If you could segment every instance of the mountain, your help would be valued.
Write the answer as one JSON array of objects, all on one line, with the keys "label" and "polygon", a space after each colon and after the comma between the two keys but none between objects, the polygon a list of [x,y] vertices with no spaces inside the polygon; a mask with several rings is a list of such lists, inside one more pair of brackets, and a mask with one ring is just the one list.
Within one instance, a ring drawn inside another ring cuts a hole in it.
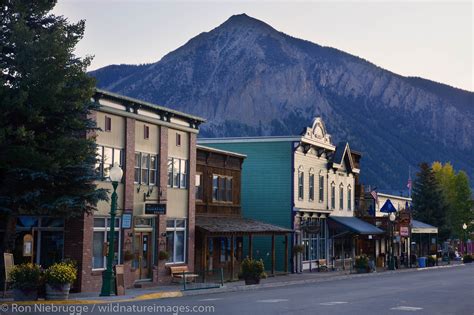
[{"label": "mountain", "polygon": [[451,161],[456,168],[466,170],[474,184],[474,93],[420,78],[404,77],[381,68],[363,59],[333,48],[325,47],[281,33],[261,21],[243,14],[233,16],[212,31],[200,34],[156,63],[141,65],[111,65],[92,72],[100,88],[205,117],[209,121],[201,127],[200,137],[211,137],[262,135],[298,135],[317,115],[322,116],[335,142],[348,141],[352,148],[362,152],[362,181],[383,188],[404,189],[407,182],[409,164],[414,168],[422,161]]}]

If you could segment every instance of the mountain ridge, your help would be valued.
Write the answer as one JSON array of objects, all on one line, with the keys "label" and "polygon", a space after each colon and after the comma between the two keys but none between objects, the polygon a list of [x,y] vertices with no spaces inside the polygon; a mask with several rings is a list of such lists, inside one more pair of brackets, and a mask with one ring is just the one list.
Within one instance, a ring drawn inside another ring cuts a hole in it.
[{"label": "mountain ridge", "polygon": [[[364,181],[389,188],[400,188],[406,182],[408,166],[414,166],[423,160],[432,161],[436,160],[451,161],[458,168],[466,169],[472,179],[474,170],[469,158],[474,152],[474,116],[473,93],[436,82],[416,77],[405,77],[382,68],[360,57],[351,55],[335,48],[326,47],[290,36],[276,30],[268,24],[245,15],[235,15],[211,31],[201,33],[154,63],[143,65],[112,65],[91,72],[101,88],[205,117],[208,121],[202,128],[201,134],[206,137],[225,136],[286,135],[298,134],[317,115],[322,116],[335,139],[349,141],[352,146],[363,153]],[[391,153],[387,158],[380,150]]]}]

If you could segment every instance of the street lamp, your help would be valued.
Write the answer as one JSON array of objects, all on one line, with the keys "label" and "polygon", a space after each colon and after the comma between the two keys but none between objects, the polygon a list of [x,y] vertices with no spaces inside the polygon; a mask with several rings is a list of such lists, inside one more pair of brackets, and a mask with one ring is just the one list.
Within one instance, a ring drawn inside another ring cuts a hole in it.
[{"label": "street lamp", "polygon": [[112,183],[113,188],[113,192],[111,196],[110,226],[109,237],[109,241],[107,261],[107,267],[102,276],[103,280],[100,296],[110,296],[112,292],[115,292],[114,287],[114,277],[112,267],[114,256],[114,249],[115,227],[115,220],[117,204],[117,195],[116,191],[118,184],[121,180],[123,175],[122,169],[115,163],[109,172],[109,177]]},{"label": "street lamp", "polygon": [[389,214],[389,219],[391,223],[391,253],[389,265],[389,270],[395,270],[394,249],[394,239],[393,241],[394,235],[394,222],[396,218],[395,213],[393,212]]},{"label": "street lamp", "polygon": [[464,255],[468,254],[467,253],[467,243],[466,245],[467,237],[466,232],[467,228],[467,224],[465,222],[462,226],[462,227],[464,231]]}]

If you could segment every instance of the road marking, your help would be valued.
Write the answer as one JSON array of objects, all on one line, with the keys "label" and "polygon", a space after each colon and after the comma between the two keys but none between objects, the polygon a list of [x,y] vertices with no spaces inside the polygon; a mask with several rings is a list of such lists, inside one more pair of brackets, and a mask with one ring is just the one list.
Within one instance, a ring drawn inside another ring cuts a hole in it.
[{"label": "road marking", "polygon": [[258,300],[255,302],[264,303],[272,303],[285,302],[289,300],[287,299],[269,299],[265,300]]},{"label": "road marking", "polygon": [[420,307],[401,306],[397,306],[399,307],[394,307],[390,309],[392,310],[409,311],[416,311],[424,309]]},{"label": "road marking", "polygon": [[215,301],[224,299],[222,298],[206,298],[208,299],[204,299],[198,300],[202,302],[209,301]]},{"label": "road marking", "polygon": [[319,304],[322,305],[331,306],[334,305],[346,304],[349,302],[338,301],[334,301],[332,302],[324,302]]}]

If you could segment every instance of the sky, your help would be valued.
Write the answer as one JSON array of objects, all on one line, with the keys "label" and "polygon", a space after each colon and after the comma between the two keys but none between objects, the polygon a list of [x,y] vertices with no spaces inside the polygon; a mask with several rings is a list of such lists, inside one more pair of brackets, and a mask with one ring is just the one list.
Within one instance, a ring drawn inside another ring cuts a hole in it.
[{"label": "sky", "polygon": [[336,48],[365,59],[383,68],[405,76],[418,76],[474,92],[473,43],[473,25],[474,6],[472,1],[457,2],[451,1],[399,1],[395,2],[381,1],[291,1],[227,1],[131,0],[127,1],[105,0],[59,0],[53,13],[66,16],[71,22],[86,19],[86,29],[84,37],[77,47],[76,54],[80,56],[93,55],[94,59],[89,70],[94,70],[110,64],[139,64],[159,61],[163,56],[181,46],[200,33],[209,31],[226,21],[231,15],[243,13],[263,21],[286,34],[322,45]]}]

